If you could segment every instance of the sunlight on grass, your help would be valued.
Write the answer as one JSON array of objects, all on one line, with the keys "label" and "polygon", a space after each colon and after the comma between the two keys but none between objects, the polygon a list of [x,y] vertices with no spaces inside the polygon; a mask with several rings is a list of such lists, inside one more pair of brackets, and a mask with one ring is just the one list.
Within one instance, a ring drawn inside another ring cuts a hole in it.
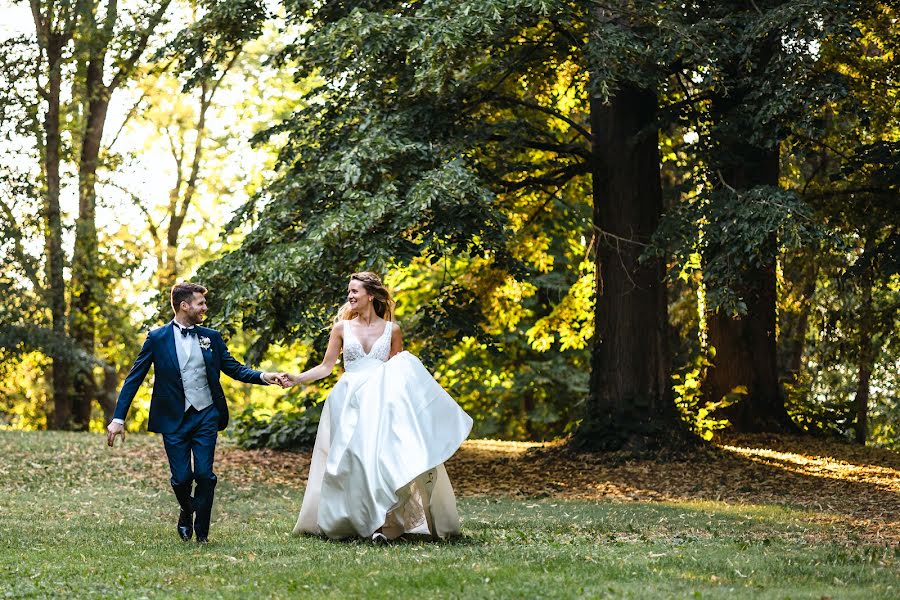
[{"label": "sunlight on grass", "polygon": [[876,465],[859,465],[830,457],[809,455],[780,451],[764,448],[755,448],[721,445],[721,448],[760,463],[815,477],[846,480],[863,481],[882,485],[891,489],[897,489],[897,483],[900,479],[900,470]]},{"label": "sunlight on grass", "polygon": [[[210,546],[178,541],[174,528],[177,510],[160,463],[159,438],[133,435],[124,451],[108,452],[98,435],[0,432],[0,597],[179,597],[248,598],[341,597],[656,598],[719,597],[754,598],[894,598],[900,590],[899,550],[842,538],[808,510],[768,504],[731,504],[708,500],[618,502],[533,498],[461,497],[463,537],[442,543],[412,538],[383,548],[358,539],[339,542],[289,535],[303,494],[301,488],[277,483],[287,475],[267,466],[249,480],[237,481],[221,472]],[[468,443],[485,451],[492,446],[505,457],[513,446],[477,441]],[[276,464],[278,454],[253,455]]]},{"label": "sunlight on grass", "polygon": [[500,440],[478,439],[472,439],[464,442],[463,446],[467,449],[478,452],[487,452],[491,453],[517,456],[525,453],[532,448],[547,446],[547,443],[504,441]]}]

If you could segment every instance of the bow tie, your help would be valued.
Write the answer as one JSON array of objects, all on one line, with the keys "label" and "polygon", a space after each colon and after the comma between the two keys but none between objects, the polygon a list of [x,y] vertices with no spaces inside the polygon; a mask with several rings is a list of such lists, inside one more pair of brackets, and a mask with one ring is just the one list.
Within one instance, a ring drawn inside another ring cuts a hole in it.
[{"label": "bow tie", "polygon": [[177,325],[176,326],[180,331],[182,336],[185,337],[190,334],[191,335],[198,335],[197,329],[193,327],[189,328],[183,328]]}]

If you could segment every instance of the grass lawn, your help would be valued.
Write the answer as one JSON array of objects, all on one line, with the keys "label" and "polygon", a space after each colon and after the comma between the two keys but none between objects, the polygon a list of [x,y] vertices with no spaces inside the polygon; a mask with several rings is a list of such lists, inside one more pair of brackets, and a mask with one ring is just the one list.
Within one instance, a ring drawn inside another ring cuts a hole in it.
[{"label": "grass lawn", "polygon": [[170,597],[279,598],[300,597],[445,598],[450,597],[547,598],[900,598],[900,549],[842,537],[805,510],[765,504],[734,505],[716,501],[631,502],[485,497],[460,497],[464,537],[450,542],[401,541],[386,547],[360,541],[338,542],[289,536],[300,504],[303,483],[262,477],[250,483],[221,465],[210,544],[202,547],[176,539],[177,506],[168,486],[159,437],[129,435],[126,445],[111,451],[100,434],[0,432],[0,597]]}]

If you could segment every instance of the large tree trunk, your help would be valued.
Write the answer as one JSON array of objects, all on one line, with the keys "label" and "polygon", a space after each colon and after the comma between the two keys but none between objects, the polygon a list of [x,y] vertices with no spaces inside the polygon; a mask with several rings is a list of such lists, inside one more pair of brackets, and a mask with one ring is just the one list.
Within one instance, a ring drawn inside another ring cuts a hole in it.
[{"label": "large tree trunk", "polygon": [[[79,166],[79,213],[76,223],[76,234],[72,273],[72,304],[70,334],[89,357],[95,356],[96,334],[96,316],[103,293],[100,279],[99,242],[96,224],[96,176],[103,133],[109,104],[110,92],[104,84],[103,79],[107,40],[89,40],[98,45],[90,48],[86,53],[88,57],[85,72],[84,104],[85,108],[85,127],[82,139]],[[73,384],[73,400],[76,428],[88,430],[94,400],[99,400],[99,391],[92,364],[84,363],[76,368]]]},{"label": "large tree trunk", "polygon": [[56,338],[51,354],[52,366],[52,408],[49,412],[48,427],[56,429],[69,428],[72,416],[70,358],[62,347],[66,340],[67,309],[64,273],[66,258],[62,247],[63,233],[60,205],[61,122],[60,115],[64,50],[72,38],[75,22],[73,5],[65,3],[61,5],[34,0],[30,4],[38,44],[47,60],[47,86],[42,89],[39,78],[41,68],[40,59],[37,66],[38,74],[36,81],[39,93],[48,104],[43,121],[43,140],[38,133],[39,147],[42,154],[45,183],[44,214],[47,280],[47,299],[51,313],[52,329]]},{"label": "large tree trunk", "polygon": [[592,98],[594,224],[596,241],[597,297],[595,317],[596,329],[591,362],[592,370],[587,411],[575,440],[578,445],[601,449],[654,447],[680,436],[684,430],[675,412],[670,384],[670,364],[667,335],[668,327],[664,266],[660,260],[638,261],[657,226],[663,208],[656,118],[657,98],[654,91],[625,85],[606,106]]},{"label": "large tree trunk", "polygon": [[[45,216],[48,282],[48,300],[51,310],[52,328],[59,341],[66,337],[66,298],[64,274],[65,256],[62,246],[62,225],[60,207],[60,103],[62,79],[62,50],[66,42],[66,38],[50,32],[47,38],[45,49],[48,61],[47,110],[44,117],[45,140],[44,153],[46,184]],[[68,429],[72,418],[70,359],[60,350],[55,350],[51,357],[52,363],[53,413],[47,424],[53,429]]]},{"label": "large tree trunk", "polygon": [[104,417],[104,422],[109,423],[113,417],[117,399],[117,393],[119,381],[118,373],[114,366],[106,364],[104,368],[103,386],[100,396],[100,402]]},{"label": "large tree trunk", "polygon": [[[763,265],[743,272],[741,288],[737,292],[747,306],[746,315],[734,317],[720,310],[710,312],[707,316],[707,337],[709,345],[714,348],[714,356],[703,383],[703,392],[707,401],[715,402],[730,394],[736,394],[737,401],[716,412],[729,420],[733,431],[748,432],[794,430],[794,426],[787,414],[778,375],[776,335],[776,263],[777,241],[773,232],[768,244],[768,259]],[[723,186],[729,186],[737,195],[757,186],[777,186],[779,174],[779,149],[754,148],[737,142],[731,149],[736,157],[722,170]]]},{"label": "large tree trunk", "polygon": [[[114,0],[105,5],[101,27],[96,21],[99,4],[93,1],[53,3],[34,0],[31,5],[38,41],[48,60],[49,69],[47,90],[40,92],[49,105],[44,121],[45,132],[44,165],[47,182],[46,216],[49,296],[54,332],[64,338],[68,326],[69,334],[87,355],[76,361],[61,351],[53,354],[53,390],[54,408],[51,427],[88,429],[93,401],[99,395],[91,361],[95,350],[95,319],[103,293],[100,288],[99,247],[95,218],[96,208],[96,178],[102,137],[110,94],[133,74],[136,65],[146,48],[149,37],[161,21],[171,0],[162,0],[156,10],[134,33],[122,32],[122,44],[116,44],[117,5]],[[84,108],[85,125],[82,136],[75,145],[79,154],[79,213],[76,223],[76,239],[72,265],[71,298],[67,321],[60,208],[60,101],[63,78],[63,49],[74,39],[78,67],[75,81],[83,79],[83,86],[73,84],[71,94],[73,102],[80,102]],[[114,73],[110,85],[104,85],[106,58],[111,47],[122,51],[113,62]],[[80,36],[72,38],[77,23]]]},{"label": "large tree trunk", "polygon": [[[762,250],[764,258],[742,271],[740,287],[735,290],[746,306],[746,314],[736,318],[714,307],[707,315],[707,341],[716,351],[701,388],[707,402],[716,402],[735,392],[739,400],[717,412],[716,416],[728,418],[733,431],[745,432],[797,430],[787,415],[778,375],[776,330],[777,298],[777,280],[776,269],[778,242],[776,232],[772,231]],[[718,155],[712,158],[719,178],[720,193],[731,195],[730,201],[741,202],[743,193],[760,186],[779,187],[780,159],[779,146],[763,147],[747,142],[749,122],[746,115],[749,109],[753,90],[747,87],[747,63],[729,65],[725,71],[727,79],[724,93],[713,100],[710,113],[717,127]],[[747,62],[760,78],[780,50],[780,40],[774,34],[763,40]]]}]

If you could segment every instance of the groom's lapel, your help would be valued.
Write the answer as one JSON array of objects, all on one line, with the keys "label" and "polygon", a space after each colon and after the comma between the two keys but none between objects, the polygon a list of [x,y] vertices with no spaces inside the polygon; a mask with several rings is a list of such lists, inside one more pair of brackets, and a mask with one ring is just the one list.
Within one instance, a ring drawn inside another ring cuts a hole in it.
[{"label": "groom's lapel", "polygon": [[166,327],[166,329],[163,334],[163,347],[166,354],[169,358],[172,367],[176,372],[180,372],[180,367],[175,346],[174,329],[174,325],[170,322]]},{"label": "groom's lapel", "polygon": [[208,375],[209,377],[213,374],[211,337],[204,328],[198,328],[198,343],[200,342],[200,338],[204,338],[210,343],[209,348],[205,349],[204,348],[202,343],[199,344],[200,348],[206,367]]}]

